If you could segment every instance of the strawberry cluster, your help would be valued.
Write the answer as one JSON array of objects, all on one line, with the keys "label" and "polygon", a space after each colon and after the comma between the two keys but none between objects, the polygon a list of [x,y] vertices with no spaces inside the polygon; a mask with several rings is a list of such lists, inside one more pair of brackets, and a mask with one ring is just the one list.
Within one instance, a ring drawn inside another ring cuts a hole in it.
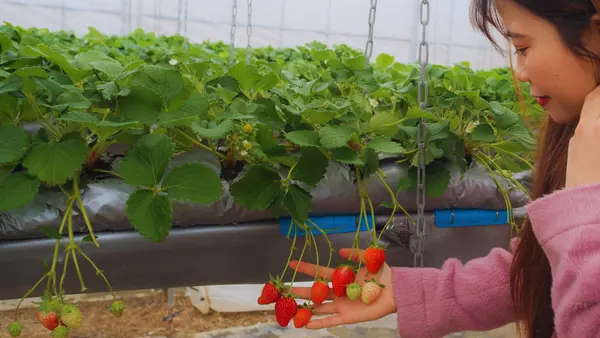
[{"label": "strawberry cluster", "polygon": [[[261,294],[258,298],[258,304],[262,305],[275,304],[275,314],[278,324],[282,327],[287,327],[293,318],[295,328],[301,328],[308,324],[314,313],[314,308],[320,306],[332,294],[336,297],[346,297],[353,301],[360,299],[366,304],[370,304],[377,300],[385,286],[377,282],[375,278],[366,281],[361,286],[356,279],[359,267],[349,264],[342,264],[332,271],[331,281],[324,279],[316,279],[311,287],[310,306],[308,303],[300,304],[296,302],[296,296],[292,295],[282,283],[280,278],[272,278],[263,287]],[[386,255],[384,250],[374,244],[365,251],[364,261],[368,274],[378,274],[385,263]]]}]

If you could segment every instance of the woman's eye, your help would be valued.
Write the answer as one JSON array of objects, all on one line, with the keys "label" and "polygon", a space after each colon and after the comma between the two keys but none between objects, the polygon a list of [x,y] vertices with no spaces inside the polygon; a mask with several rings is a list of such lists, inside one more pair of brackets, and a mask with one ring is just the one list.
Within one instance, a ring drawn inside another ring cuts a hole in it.
[{"label": "woman's eye", "polygon": [[516,48],[515,54],[519,54],[524,56],[525,55],[528,48]]}]

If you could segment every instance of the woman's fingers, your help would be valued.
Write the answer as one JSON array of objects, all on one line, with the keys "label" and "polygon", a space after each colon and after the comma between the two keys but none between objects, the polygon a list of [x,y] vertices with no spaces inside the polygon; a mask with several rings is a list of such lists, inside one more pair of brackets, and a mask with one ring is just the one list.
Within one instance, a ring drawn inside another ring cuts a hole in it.
[{"label": "woman's fingers", "polygon": [[289,267],[295,271],[296,267],[298,272],[314,277],[317,273],[318,269],[318,278],[322,278],[330,280],[333,273],[333,269],[321,266],[318,267],[314,264],[303,262],[299,262],[295,260],[289,263]]},{"label": "woman's fingers", "polygon": [[[291,289],[291,293],[296,296],[297,296],[302,299],[309,300],[310,300],[311,296],[311,287],[292,287]],[[328,296],[324,299],[328,300],[332,300],[333,298],[333,294],[331,290]]]},{"label": "woman's fingers", "polygon": [[323,329],[346,324],[344,319],[341,315],[337,314],[339,315],[334,315],[320,319],[316,319],[309,322],[305,327],[307,329]]},{"label": "woman's fingers", "polygon": [[349,249],[345,248],[339,250],[339,254],[342,258],[346,259],[350,259],[357,262],[360,260],[360,261],[364,261],[364,255],[365,251],[364,250],[354,249]]},{"label": "woman's fingers", "polygon": [[316,314],[321,315],[329,314],[333,314],[337,313],[336,307],[334,302],[327,302],[329,303],[324,303],[318,306],[315,306],[314,310]]}]

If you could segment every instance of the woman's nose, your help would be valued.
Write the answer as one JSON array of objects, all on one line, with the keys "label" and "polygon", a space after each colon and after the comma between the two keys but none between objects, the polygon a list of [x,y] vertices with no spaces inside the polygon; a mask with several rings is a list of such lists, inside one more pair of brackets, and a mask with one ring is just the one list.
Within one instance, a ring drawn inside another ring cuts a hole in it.
[{"label": "woman's nose", "polygon": [[522,82],[529,82],[529,77],[527,72],[525,68],[521,66],[522,67],[517,67],[516,72],[517,79]]}]

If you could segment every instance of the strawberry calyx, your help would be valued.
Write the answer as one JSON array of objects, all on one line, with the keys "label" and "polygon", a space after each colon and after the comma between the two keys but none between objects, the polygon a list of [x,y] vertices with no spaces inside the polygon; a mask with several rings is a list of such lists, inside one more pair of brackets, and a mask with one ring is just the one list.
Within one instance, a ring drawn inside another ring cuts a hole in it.
[{"label": "strawberry calyx", "polygon": [[385,286],[385,285],[380,283],[375,279],[373,278],[369,280],[365,279],[365,283],[372,283],[382,288],[386,287]]}]

